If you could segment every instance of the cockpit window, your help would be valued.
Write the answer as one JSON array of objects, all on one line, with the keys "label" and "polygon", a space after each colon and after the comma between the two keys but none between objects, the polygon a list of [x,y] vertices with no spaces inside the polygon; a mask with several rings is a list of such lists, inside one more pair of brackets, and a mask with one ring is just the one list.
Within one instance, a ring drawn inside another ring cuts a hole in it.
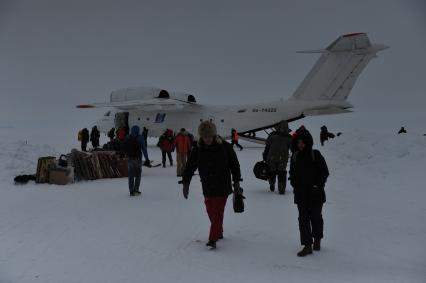
[{"label": "cockpit window", "polygon": [[104,116],[108,117],[109,115],[110,117],[111,111],[109,111],[105,113]]}]

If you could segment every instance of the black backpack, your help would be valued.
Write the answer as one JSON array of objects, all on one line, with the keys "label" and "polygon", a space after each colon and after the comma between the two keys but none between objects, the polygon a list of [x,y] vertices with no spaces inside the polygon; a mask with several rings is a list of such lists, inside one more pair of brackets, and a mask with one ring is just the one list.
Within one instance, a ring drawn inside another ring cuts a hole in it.
[{"label": "black backpack", "polygon": [[126,140],[125,147],[125,152],[128,157],[137,158],[135,157],[141,158],[142,153],[141,152],[141,145],[138,139],[140,137],[138,136],[128,136],[130,137]]}]

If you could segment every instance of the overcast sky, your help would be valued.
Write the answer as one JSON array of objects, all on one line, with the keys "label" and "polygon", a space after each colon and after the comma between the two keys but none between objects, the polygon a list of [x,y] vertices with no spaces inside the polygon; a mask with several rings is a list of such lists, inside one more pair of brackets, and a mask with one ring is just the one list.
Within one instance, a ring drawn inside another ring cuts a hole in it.
[{"label": "overcast sky", "polygon": [[355,106],[355,111],[387,112],[419,111],[426,106],[426,0],[368,0],[346,1],[342,0],[280,1],[206,1],[196,0],[190,1],[72,0],[0,0],[0,126],[51,121],[70,124],[92,122],[99,113],[95,111],[75,109],[75,104],[107,101],[112,90],[132,86],[151,86],[193,93],[200,103],[230,104],[263,102],[290,96],[318,58],[319,54],[295,54],[297,50],[324,48],[342,34],[353,32],[367,32],[372,42],[389,45],[390,49],[384,51],[368,65],[357,81],[349,99]]}]

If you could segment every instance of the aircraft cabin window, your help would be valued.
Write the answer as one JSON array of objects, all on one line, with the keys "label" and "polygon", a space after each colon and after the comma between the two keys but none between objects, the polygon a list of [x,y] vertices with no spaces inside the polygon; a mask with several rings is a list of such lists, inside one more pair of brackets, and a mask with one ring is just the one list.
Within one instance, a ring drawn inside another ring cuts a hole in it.
[{"label": "aircraft cabin window", "polygon": [[166,115],[166,113],[158,113],[155,120],[155,123],[163,123],[165,119]]},{"label": "aircraft cabin window", "polygon": [[109,115],[110,117],[111,111],[109,111],[105,113],[104,116],[108,117]]}]

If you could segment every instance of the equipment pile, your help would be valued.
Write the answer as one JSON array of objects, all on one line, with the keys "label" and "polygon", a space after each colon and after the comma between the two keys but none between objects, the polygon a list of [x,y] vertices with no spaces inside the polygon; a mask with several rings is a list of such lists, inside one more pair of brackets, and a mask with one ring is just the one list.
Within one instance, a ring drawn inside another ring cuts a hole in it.
[{"label": "equipment pile", "polygon": [[123,158],[115,151],[100,151],[84,152],[73,149],[70,154],[62,155],[57,159],[51,156],[38,158],[37,171],[35,175],[27,175],[16,176],[14,180],[16,184],[22,184],[26,183],[30,180],[35,180],[36,183],[46,183],[60,185],[65,185],[76,181],[102,179],[103,178],[113,178],[128,177],[128,169],[127,158]]}]

